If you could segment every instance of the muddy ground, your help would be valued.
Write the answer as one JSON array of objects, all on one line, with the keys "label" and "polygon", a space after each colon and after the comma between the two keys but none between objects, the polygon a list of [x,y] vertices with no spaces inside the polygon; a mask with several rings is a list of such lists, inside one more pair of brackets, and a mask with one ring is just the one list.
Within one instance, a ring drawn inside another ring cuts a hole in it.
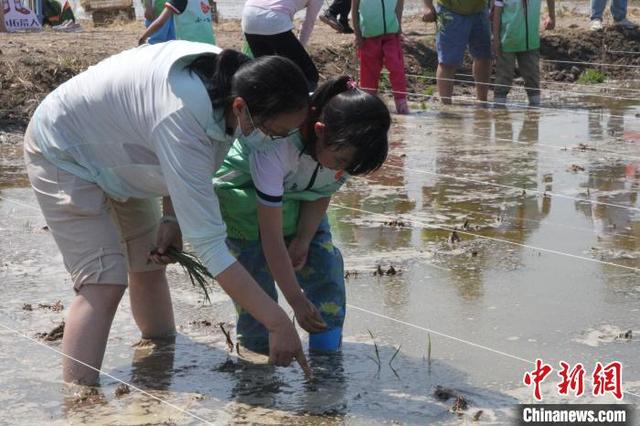
[{"label": "muddy ground", "polygon": [[[0,34],[0,129],[20,131],[25,127],[33,111],[46,94],[71,77],[108,56],[135,46],[142,29],[140,21],[94,28],[91,23],[83,23],[83,31],[76,33],[62,33],[46,30],[40,33],[20,34]],[[640,52],[640,31],[609,28],[602,32],[594,33],[587,30],[587,18],[559,12],[557,30],[543,35],[541,51],[543,59],[636,65],[640,65],[640,55],[629,52]],[[437,58],[434,48],[434,27],[423,23],[415,16],[404,21],[406,70],[409,76],[409,91],[419,94],[413,99],[420,101],[434,92],[433,83]],[[343,73],[357,75],[357,65],[353,43],[353,36],[338,34],[319,22],[312,36],[309,48],[312,56],[318,67],[322,78]],[[574,64],[544,63],[542,79],[575,82],[587,67]],[[217,25],[216,33],[220,46],[241,48],[240,21],[228,19]],[[602,69],[608,78],[637,78],[639,73],[636,68],[608,67]],[[640,8],[632,7],[629,14],[633,19],[638,19]],[[458,86],[458,93],[471,93],[471,87]],[[461,73],[470,74],[468,61]]]}]

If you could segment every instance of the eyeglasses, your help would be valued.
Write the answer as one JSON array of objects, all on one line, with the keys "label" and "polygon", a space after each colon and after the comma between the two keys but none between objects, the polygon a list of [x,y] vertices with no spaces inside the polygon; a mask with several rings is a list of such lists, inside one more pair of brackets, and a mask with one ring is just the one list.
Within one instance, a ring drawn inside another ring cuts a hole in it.
[{"label": "eyeglasses", "polygon": [[245,108],[247,112],[248,117],[253,129],[255,130],[257,129],[261,131],[268,137],[273,141],[287,138],[298,132],[298,129],[292,129],[288,130],[286,134],[278,134],[279,132],[273,130],[263,125],[259,126],[255,125],[251,114],[247,104]]}]

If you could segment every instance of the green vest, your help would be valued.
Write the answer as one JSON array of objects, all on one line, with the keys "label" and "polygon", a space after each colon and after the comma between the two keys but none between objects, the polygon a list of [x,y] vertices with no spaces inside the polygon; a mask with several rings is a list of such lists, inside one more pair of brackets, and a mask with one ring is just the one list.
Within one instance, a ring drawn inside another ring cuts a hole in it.
[{"label": "green vest", "polygon": [[362,37],[367,38],[380,36],[386,34],[392,34],[400,32],[400,27],[396,13],[397,0],[361,0],[359,6],[359,25]]},{"label": "green vest", "polygon": [[207,0],[189,0],[183,13],[174,15],[175,30],[177,39],[211,44],[215,45],[216,41],[212,26],[211,7]]},{"label": "green vest", "polygon": [[504,5],[501,16],[500,32],[501,44],[501,50],[505,52],[519,52],[540,49],[540,38],[539,33],[541,4],[541,0],[504,0]]},{"label": "green vest", "polygon": [[487,0],[437,0],[438,5],[442,6],[448,10],[461,15],[470,15],[478,13],[488,9],[488,4]]},{"label": "green vest", "polygon": [[[222,215],[227,227],[227,233],[230,238],[255,241],[259,239],[259,228],[257,214],[257,197],[255,187],[252,180],[249,161],[250,151],[241,141],[236,141],[228,153],[222,166],[216,173],[213,180],[215,190],[218,197]],[[323,168],[307,154],[303,154],[303,143],[298,132],[282,143],[293,143],[300,151],[300,159],[297,169],[285,176],[282,210],[283,232],[284,237],[296,234],[300,205],[300,201],[313,201],[330,196],[339,189],[349,176],[345,172],[337,175],[335,171]]]}]

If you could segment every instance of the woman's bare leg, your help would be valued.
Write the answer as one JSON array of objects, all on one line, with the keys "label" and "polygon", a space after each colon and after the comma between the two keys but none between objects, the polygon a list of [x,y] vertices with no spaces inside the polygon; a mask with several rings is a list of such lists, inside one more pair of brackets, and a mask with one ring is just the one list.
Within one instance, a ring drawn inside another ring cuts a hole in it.
[{"label": "woman's bare leg", "polygon": [[110,329],[115,313],[126,287],[122,285],[100,284],[84,284],[71,304],[66,321],[62,345],[62,351],[71,358],[63,357],[63,377],[66,382],[74,382],[85,385],[94,385],[98,379],[98,372],[76,361],[81,361],[97,369],[101,368]]},{"label": "woman's bare leg", "polygon": [[129,293],[132,312],[135,320],[144,338],[150,339],[167,337],[175,335],[175,324],[171,298],[166,276],[165,269],[160,270],[143,272],[129,272]]}]

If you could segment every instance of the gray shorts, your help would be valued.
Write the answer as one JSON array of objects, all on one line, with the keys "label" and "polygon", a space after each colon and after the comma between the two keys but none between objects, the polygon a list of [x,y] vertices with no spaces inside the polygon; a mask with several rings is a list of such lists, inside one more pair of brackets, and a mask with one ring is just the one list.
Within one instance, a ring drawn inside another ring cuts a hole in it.
[{"label": "gray shorts", "polygon": [[149,252],[155,247],[160,213],[160,201],[156,199],[130,199],[125,202],[119,202],[112,199],[96,184],[82,179],[59,168],[44,157],[34,143],[30,125],[25,134],[24,143],[25,161],[28,175],[47,224],[63,257],[65,267],[71,275],[76,292],[85,284],[103,284],[128,285],[127,272],[140,272],[160,270],[165,266],[147,262]]}]

